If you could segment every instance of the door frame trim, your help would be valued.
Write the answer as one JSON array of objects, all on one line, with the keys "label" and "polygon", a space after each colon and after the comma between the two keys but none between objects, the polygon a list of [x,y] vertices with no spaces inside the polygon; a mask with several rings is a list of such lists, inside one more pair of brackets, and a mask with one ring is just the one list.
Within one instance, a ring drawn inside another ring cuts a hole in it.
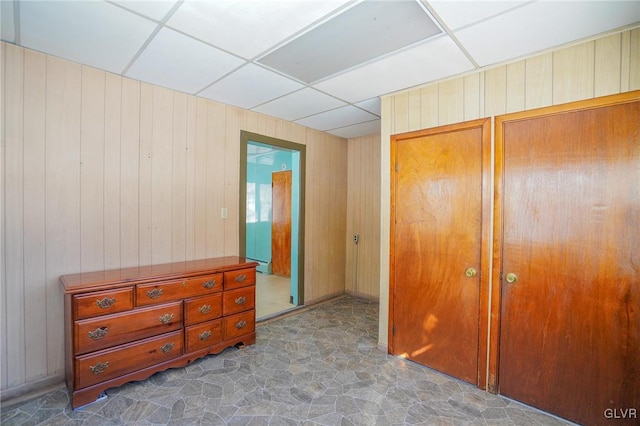
[{"label": "door frame trim", "polygon": [[402,141],[432,135],[476,128],[482,128],[481,156],[482,166],[482,186],[480,264],[480,276],[478,324],[477,373],[477,387],[484,390],[487,386],[489,333],[489,300],[491,281],[491,258],[492,225],[491,209],[493,184],[492,183],[492,143],[491,133],[492,129],[490,117],[406,133],[391,135],[390,142],[390,182],[391,186],[390,215],[389,299],[388,354],[395,351],[393,334],[394,328],[395,274],[395,236],[396,178],[397,144]]},{"label": "door frame trim", "polygon": [[247,180],[247,144],[251,141],[269,145],[279,148],[290,150],[298,151],[300,156],[299,173],[299,207],[298,256],[298,296],[299,306],[303,306],[305,300],[304,295],[305,235],[305,187],[306,165],[306,145],[275,138],[241,130],[240,139],[239,195],[239,254],[242,258],[246,256],[246,202]]},{"label": "door frame trim", "polygon": [[491,289],[491,317],[489,333],[490,337],[489,345],[488,374],[488,381],[487,390],[493,393],[499,393],[499,351],[502,302],[503,233],[504,183],[504,127],[506,123],[572,112],[581,111],[608,106],[633,102],[640,99],[640,90],[628,92],[535,109],[496,116],[494,125],[495,151],[493,223],[493,262],[491,274],[491,279],[494,284]]}]

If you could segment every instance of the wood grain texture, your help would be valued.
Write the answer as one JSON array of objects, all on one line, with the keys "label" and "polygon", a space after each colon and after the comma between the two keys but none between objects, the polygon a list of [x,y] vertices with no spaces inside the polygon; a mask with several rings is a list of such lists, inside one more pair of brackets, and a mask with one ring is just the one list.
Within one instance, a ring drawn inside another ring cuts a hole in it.
[{"label": "wood grain texture", "polygon": [[553,53],[542,54],[525,60],[526,85],[525,90],[525,109],[532,109],[552,105],[553,101]]},{"label": "wood grain texture", "polygon": [[592,41],[553,52],[553,105],[594,97],[594,74],[595,42]]},{"label": "wood grain texture", "polygon": [[117,268],[121,266],[121,170],[122,164],[121,160],[122,96],[122,77],[107,72],[105,76],[104,139],[105,143],[104,150],[104,201],[103,205],[104,227],[104,267],[108,269]]},{"label": "wood grain texture", "polygon": [[[585,102],[557,113],[541,111],[528,117],[521,116],[503,120],[504,186],[500,198],[502,209],[502,274],[515,273],[519,279],[514,283],[502,282],[501,299],[499,387],[503,394],[583,424],[607,424],[611,421],[602,415],[607,408],[640,406],[640,386],[637,362],[640,357],[640,322],[637,317],[640,298],[638,270],[640,246],[640,192],[637,184],[640,180],[640,100],[630,101],[623,97],[616,97],[623,103],[599,107],[596,102]],[[635,424],[635,419],[628,419],[620,424]],[[616,102],[611,98],[603,98],[602,102]]]},{"label": "wood grain texture", "polygon": [[464,79],[458,78],[438,84],[438,124],[443,125],[460,122],[464,120]]},{"label": "wood grain texture", "polygon": [[614,34],[607,37],[595,40],[595,55],[594,59],[595,63],[594,78],[594,96],[603,96],[621,92],[621,34]]},{"label": "wood grain texture", "polygon": [[271,246],[273,274],[286,277],[291,277],[291,233],[292,203],[292,171],[272,172],[272,197]]}]

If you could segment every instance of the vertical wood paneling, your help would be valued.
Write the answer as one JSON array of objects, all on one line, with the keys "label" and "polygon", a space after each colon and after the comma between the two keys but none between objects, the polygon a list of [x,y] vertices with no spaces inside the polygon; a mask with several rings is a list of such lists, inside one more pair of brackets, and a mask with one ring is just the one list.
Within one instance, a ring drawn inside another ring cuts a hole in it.
[{"label": "vertical wood paneling", "polygon": [[506,65],[485,71],[485,115],[489,116],[503,114],[506,112],[507,69]]},{"label": "vertical wood paneling", "polygon": [[[239,179],[239,161],[226,161],[224,167],[224,199],[221,205],[228,209],[228,218],[224,220],[222,224],[224,234],[221,236],[224,244],[222,252],[222,255],[234,255],[238,253],[239,247]],[[236,108],[228,106],[225,109],[225,147],[224,145],[225,158],[240,158],[240,116],[243,114]],[[272,119],[273,131],[275,134],[275,124],[277,120]]]},{"label": "vertical wood paneling", "polygon": [[109,269],[119,268],[121,263],[121,228],[120,224],[121,216],[121,190],[122,184],[120,179],[121,171],[121,137],[122,77],[106,72],[105,80],[104,154],[104,201],[103,205],[104,229],[104,268]]},{"label": "vertical wood paneling", "polygon": [[553,52],[553,105],[594,97],[594,60],[595,42],[592,41]]},{"label": "vertical wood paneling", "polygon": [[90,67],[82,66],[81,109],[80,183],[81,243],[81,272],[104,270],[104,197],[105,123],[105,72]]},{"label": "vertical wood paneling", "polygon": [[139,240],[140,232],[139,213],[140,163],[141,159],[140,150],[140,137],[141,87],[140,82],[126,78],[122,79],[121,127],[120,131],[121,139],[120,181],[121,185],[120,197],[120,243],[121,267],[140,266],[139,254],[140,250]]},{"label": "vertical wood paneling", "polygon": [[[421,94],[421,104],[422,108],[421,117],[421,122],[422,128],[437,126],[439,122],[438,105],[439,107],[438,88],[437,84],[419,89]],[[390,130],[394,133],[396,131]]]},{"label": "vertical wood paneling", "polygon": [[206,179],[207,165],[207,142],[208,124],[207,117],[208,101],[202,98],[197,98],[196,105],[195,146],[194,182],[190,183],[194,186],[194,227],[195,231],[194,246],[195,259],[206,258],[206,245],[207,237],[206,233],[207,225],[207,183]]},{"label": "vertical wood paneling", "polygon": [[640,27],[630,31],[629,56],[629,90],[640,90]]},{"label": "vertical wood paneling", "polygon": [[[24,119],[23,112],[24,59],[23,50],[8,44],[5,53],[6,68],[5,73],[5,93],[7,108],[4,123],[4,149],[7,159],[4,163],[5,184],[4,188],[5,216],[4,236],[7,248],[5,256],[5,277],[7,285],[6,296],[8,301],[24,300],[24,283],[23,279],[24,257],[24,213],[23,196],[24,188],[23,123]],[[10,366],[6,374],[9,386],[24,382],[25,378],[25,352],[26,348],[24,322],[25,318],[25,304],[9,302],[6,307],[7,340],[16,344],[7,345],[7,361]]]},{"label": "vertical wood paneling", "polygon": [[481,99],[480,95],[481,91],[480,86],[480,73],[476,73],[464,77],[463,81],[464,99],[463,101],[464,105],[464,115],[463,120],[467,121],[480,118],[481,114]]},{"label": "vertical wood paneling", "polygon": [[206,191],[206,257],[222,256],[224,252],[224,223],[221,217],[221,209],[224,205],[225,164],[219,161],[225,157],[225,106],[214,102],[208,102],[207,119],[208,123],[207,144]]},{"label": "vertical wood paneling", "polygon": [[[25,50],[24,61],[24,226],[25,253],[24,264],[24,295],[27,306],[47,306],[46,294],[41,289],[46,281],[45,230],[45,165],[46,161],[45,130],[46,59],[45,55]],[[42,377],[47,370],[47,339],[29,339],[25,362],[27,382]],[[25,330],[41,330],[47,319],[45,309],[32,309],[25,317]]]},{"label": "vertical wood paneling", "polygon": [[438,98],[439,124],[441,125],[458,122],[464,120],[464,80],[460,78],[457,78],[438,84]]},{"label": "vertical wood paneling", "polygon": [[394,109],[394,132],[399,133],[403,133],[409,131],[409,117],[408,113],[409,105],[409,96],[407,92],[405,92],[395,96],[393,99]]},{"label": "vertical wood paneling", "polygon": [[81,249],[80,196],[81,191],[80,184],[81,69],[79,65],[47,56],[46,107],[46,207],[46,271],[47,275],[46,296],[47,323],[46,330],[39,330],[37,335],[47,340],[48,375],[60,374],[64,368],[63,298],[58,281],[58,276],[80,270]]},{"label": "vertical wood paneling", "polygon": [[173,170],[172,166],[173,145],[172,141],[173,133],[173,91],[161,87],[153,86],[153,112],[152,137],[151,186],[151,264],[158,264],[171,262],[172,252],[172,182]]},{"label": "vertical wood paneling", "polygon": [[595,41],[595,47],[594,94],[596,97],[619,93],[621,89],[621,34],[616,34],[596,40]]},{"label": "vertical wood paneling", "polygon": [[506,93],[506,112],[522,111],[525,107],[525,61],[520,61],[507,65],[506,76],[507,80]]},{"label": "vertical wood paneling", "polygon": [[139,265],[148,265],[152,263],[152,194],[153,186],[152,177],[153,141],[152,137],[153,131],[153,103],[154,87],[147,83],[141,83],[140,88],[140,109],[139,136],[140,140],[139,155],[139,176],[138,199],[138,228],[139,236],[138,245],[139,249],[138,258]]},{"label": "vertical wood paneling", "polygon": [[186,168],[185,221],[186,232],[185,239],[185,256],[186,260],[195,260],[195,237],[196,233],[195,224],[195,173],[196,159],[195,155],[196,131],[196,97],[188,95],[187,102],[186,146]]},{"label": "vertical wood paneling", "polygon": [[187,231],[186,227],[187,185],[187,152],[188,98],[186,94],[175,92],[173,102],[173,121],[172,154],[171,158],[172,162],[172,191],[171,198],[172,202],[171,249],[172,253],[171,258],[172,262],[182,261],[186,260],[186,243]]},{"label": "vertical wood paneling", "polygon": [[408,97],[408,130],[413,130],[421,128],[421,94],[419,90],[412,90],[407,93]]},{"label": "vertical wood paneling", "polygon": [[553,53],[548,53],[531,58],[525,60],[526,85],[525,90],[525,109],[532,109],[551,105],[553,101]]}]

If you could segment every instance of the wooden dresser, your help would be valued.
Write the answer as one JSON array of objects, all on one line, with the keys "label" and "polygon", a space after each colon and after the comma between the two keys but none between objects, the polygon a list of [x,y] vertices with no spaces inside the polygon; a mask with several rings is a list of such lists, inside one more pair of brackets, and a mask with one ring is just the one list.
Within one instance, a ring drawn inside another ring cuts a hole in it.
[{"label": "wooden dresser", "polygon": [[231,346],[255,344],[255,273],[257,264],[238,257],[225,257],[176,263],[67,275],[60,278],[65,294],[66,381],[71,395],[72,407],[76,408],[95,401],[104,390],[132,381],[142,380],[167,368],[184,366],[205,355],[218,353]]}]

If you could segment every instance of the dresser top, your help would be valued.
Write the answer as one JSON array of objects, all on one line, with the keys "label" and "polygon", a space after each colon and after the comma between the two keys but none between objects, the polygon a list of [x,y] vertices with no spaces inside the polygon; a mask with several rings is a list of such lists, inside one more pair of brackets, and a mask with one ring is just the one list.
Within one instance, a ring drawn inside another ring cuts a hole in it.
[{"label": "dresser top", "polygon": [[67,294],[121,287],[133,284],[193,276],[223,272],[258,266],[257,262],[234,256],[224,257],[151,265],[81,273],[60,276],[60,282]]}]

